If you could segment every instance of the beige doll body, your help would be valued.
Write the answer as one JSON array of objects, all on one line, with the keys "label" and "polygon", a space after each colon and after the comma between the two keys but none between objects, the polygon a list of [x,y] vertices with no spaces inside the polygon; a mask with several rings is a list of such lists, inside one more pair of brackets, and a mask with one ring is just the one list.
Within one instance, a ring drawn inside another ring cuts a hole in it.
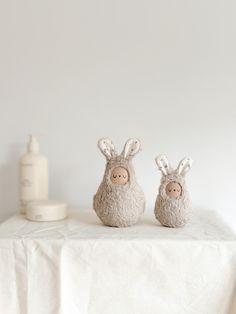
[{"label": "beige doll body", "polygon": [[127,142],[122,153],[118,156],[115,151],[112,142],[108,139],[101,139],[98,145],[100,149],[107,158],[107,163],[103,179],[93,200],[93,206],[97,215],[103,223],[103,224],[114,227],[127,227],[136,223],[140,218],[144,211],[145,205],[145,201],[144,194],[137,182],[131,160],[134,155],[139,151],[140,143],[137,139],[132,139]]},{"label": "beige doll body", "polygon": [[171,169],[168,162],[166,157],[162,155],[162,156],[157,157],[156,161],[163,175],[159,189],[159,193],[156,200],[155,207],[155,215],[157,219],[163,226],[172,227],[182,227],[189,221],[191,209],[190,201],[188,193],[185,182],[185,175],[191,167],[192,163],[191,159],[183,159],[176,170]]}]

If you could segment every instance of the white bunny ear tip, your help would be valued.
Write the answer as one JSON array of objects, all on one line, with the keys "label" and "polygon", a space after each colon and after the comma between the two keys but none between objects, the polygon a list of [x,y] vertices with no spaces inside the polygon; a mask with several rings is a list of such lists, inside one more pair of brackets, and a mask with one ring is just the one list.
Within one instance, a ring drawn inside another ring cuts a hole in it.
[{"label": "white bunny ear tip", "polygon": [[185,162],[190,166],[188,167],[191,167],[193,163],[193,159],[189,157],[186,157],[182,160]]},{"label": "white bunny ear tip", "polygon": [[164,154],[162,154],[158,155],[155,159],[155,160],[159,170],[161,171],[163,175],[167,175],[169,174],[171,169],[170,170],[170,166],[167,158]]},{"label": "white bunny ear tip", "polygon": [[189,163],[190,167],[191,167],[193,163],[193,159],[192,158],[188,158]]},{"label": "white bunny ear tip", "polygon": [[182,175],[185,176],[187,172],[191,169],[193,161],[190,157],[186,157],[182,159],[179,164],[177,169],[177,173]]},{"label": "white bunny ear tip", "polygon": [[115,148],[111,140],[112,139],[106,138],[102,138],[98,140],[98,147],[103,154],[104,154],[107,159],[111,159],[111,157],[116,156],[116,153]]},{"label": "white bunny ear tip", "polygon": [[108,146],[113,145],[111,139],[107,137],[108,138],[100,138],[97,143],[97,145],[99,149],[103,149],[103,148]]},{"label": "white bunny ear tip", "polygon": [[127,144],[131,144],[139,146],[141,145],[141,141],[137,138],[131,138],[127,140],[126,143]]},{"label": "white bunny ear tip", "polygon": [[122,153],[122,154],[124,157],[125,158],[131,158],[138,153],[138,152],[141,148],[141,143],[139,139],[135,138],[131,138],[127,140],[123,150]]},{"label": "white bunny ear tip", "polygon": [[105,138],[101,138],[98,140],[98,144],[101,144],[103,141],[105,145],[107,142],[111,142],[111,139],[107,137]]},{"label": "white bunny ear tip", "polygon": [[167,159],[166,155],[162,154],[160,154],[156,156],[155,160],[158,161],[163,159]]},{"label": "white bunny ear tip", "polygon": [[168,165],[168,160],[166,156],[167,155],[161,154],[159,154],[155,159],[156,162],[159,167],[160,163],[164,163],[163,162]]}]

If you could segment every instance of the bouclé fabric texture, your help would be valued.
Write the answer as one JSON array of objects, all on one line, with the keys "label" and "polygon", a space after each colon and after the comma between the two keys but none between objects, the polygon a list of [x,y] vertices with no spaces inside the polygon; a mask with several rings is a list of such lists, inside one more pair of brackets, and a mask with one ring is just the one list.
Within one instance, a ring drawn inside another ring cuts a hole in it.
[{"label": "boucl\u00e9 fabric texture", "polygon": [[[190,219],[191,207],[189,196],[186,185],[185,180],[185,175],[191,167],[192,163],[192,159],[183,159],[180,163],[179,167],[175,171],[170,167],[168,163],[162,165],[163,156],[159,156],[156,160],[159,167],[163,175],[159,189],[159,193],[157,197],[154,210],[156,219],[164,226],[169,227],[181,227],[185,225]],[[175,198],[172,198],[167,194],[166,189],[167,185],[171,182],[177,182],[182,188],[181,195]],[[181,168],[181,164],[185,167]],[[167,160],[165,156],[165,160]]]},{"label": "boucl\u00e9 fabric texture", "polygon": [[[97,215],[103,223],[105,225],[113,227],[127,227],[137,223],[144,211],[145,207],[145,198],[142,190],[137,182],[131,159],[136,154],[139,149],[139,146],[136,152],[135,144],[140,146],[138,139],[132,139],[127,142],[121,155],[117,155],[112,145],[113,152],[106,147],[110,147],[107,144],[105,149],[101,148],[101,142],[106,143],[106,141],[111,142],[109,139],[103,139],[99,141],[98,146],[105,155],[107,159],[106,167],[103,179],[93,200],[93,207]],[[129,179],[127,183],[123,185],[114,184],[111,179],[112,170],[117,167],[121,167],[126,169],[129,175]]]},{"label": "boucl\u00e9 fabric texture", "polygon": [[[176,174],[173,174],[162,178],[158,196],[156,200],[155,211],[155,216],[163,226],[172,227],[180,227],[185,225],[189,221],[190,211],[190,202],[188,193],[183,178],[182,178]],[[166,193],[166,186],[173,181],[179,183],[182,188],[182,192],[181,196],[176,199],[170,198]]]}]

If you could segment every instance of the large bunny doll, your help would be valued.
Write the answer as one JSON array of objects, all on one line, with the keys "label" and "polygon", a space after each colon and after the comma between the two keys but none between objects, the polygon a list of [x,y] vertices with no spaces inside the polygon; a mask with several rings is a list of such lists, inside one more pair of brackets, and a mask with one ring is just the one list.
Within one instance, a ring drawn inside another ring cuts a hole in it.
[{"label": "large bunny doll", "polygon": [[98,141],[98,147],[105,156],[107,161],[104,177],[93,200],[93,207],[101,221],[106,225],[114,227],[125,227],[130,226],[136,223],[144,212],[145,202],[144,194],[137,182],[135,176],[135,174],[132,163],[132,158],[137,154],[140,149],[140,141],[137,139],[129,139],[126,143],[122,152],[119,156],[116,152],[113,143],[109,138],[105,138]]},{"label": "large bunny doll", "polygon": [[178,166],[175,170],[171,168],[167,159],[165,155],[160,155],[155,159],[159,169],[162,173],[161,184],[159,188],[159,194],[156,201],[155,208],[155,215],[157,219],[163,226],[172,227],[179,227],[183,226],[188,222],[190,213],[190,205],[189,196],[186,188],[185,181],[185,175],[190,169],[192,165],[192,159],[188,158],[181,160]]}]

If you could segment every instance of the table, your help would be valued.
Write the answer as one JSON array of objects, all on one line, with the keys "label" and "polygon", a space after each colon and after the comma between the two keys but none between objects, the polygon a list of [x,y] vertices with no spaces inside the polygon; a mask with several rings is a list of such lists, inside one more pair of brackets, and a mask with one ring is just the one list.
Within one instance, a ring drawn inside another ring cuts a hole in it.
[{"label": "table", "polygon": [[103,226],[96,216],[92,209],[71,211],[68,219],[58,222],[37,223],[28,221],[21,215],[15,215],[0,226],[0,313],[7,314],[132,314],[231,314],[236,314],[236,237],[228,227],[214,211],[194,211],[191,222],[183,228],[173,229],[160,226],[151,211],[146,213],[138,224],[132,227],[119,229]]}]

